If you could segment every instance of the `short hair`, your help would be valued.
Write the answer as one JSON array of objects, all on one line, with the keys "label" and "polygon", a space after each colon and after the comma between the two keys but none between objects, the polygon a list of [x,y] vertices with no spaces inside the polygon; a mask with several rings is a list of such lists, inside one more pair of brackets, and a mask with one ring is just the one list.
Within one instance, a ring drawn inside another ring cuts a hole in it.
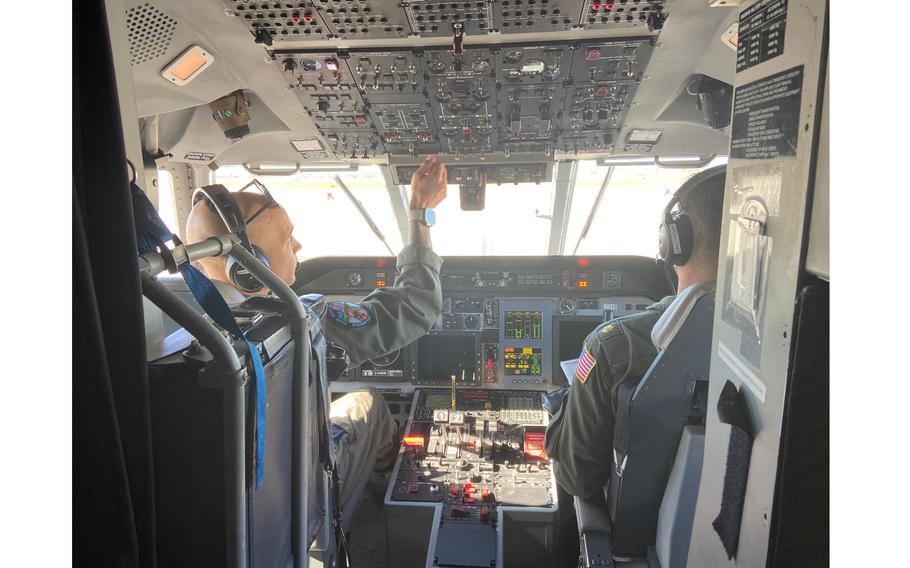
[{"label": "short hair", "polygon": [[723,172],[717,175],[706,175],[703,181],[687,189],[680,199],[679,204],[680,211],[686,213],[692,222],[693,232],[693,245],[689,260],[685,263],[700,264],[708,268],[717,267],[720,250],[720,238],[722,227],[724,194],[726,173],[726,165],[720,165],[703,172]]}]

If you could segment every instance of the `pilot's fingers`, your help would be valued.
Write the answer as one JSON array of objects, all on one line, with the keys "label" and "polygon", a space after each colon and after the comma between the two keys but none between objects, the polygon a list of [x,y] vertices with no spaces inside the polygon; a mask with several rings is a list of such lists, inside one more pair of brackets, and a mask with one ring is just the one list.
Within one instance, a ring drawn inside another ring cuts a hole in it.
[{"label": "pilot's fingers", "polygon": [[437,184],[441,185],[444,193],[446,188],[447,178],[447,169],[444,163],[440,162],[437,164],[439,165],[438,172],[438,177],[436,178]]},{"label": "pilot's fingers", "polygon": [[442,165],[441,161],[435,160],[427,169],[424,174],[424,176],[428,183],[433,183],[438,178],[438,174],[439,170]]},{"label": "pilot's fingers", "polygon": [[417,175],[426,176],[429,172],[433,165],[436,163],[437,159],[435,155],[431,155],[426,158],[416,172]]}]

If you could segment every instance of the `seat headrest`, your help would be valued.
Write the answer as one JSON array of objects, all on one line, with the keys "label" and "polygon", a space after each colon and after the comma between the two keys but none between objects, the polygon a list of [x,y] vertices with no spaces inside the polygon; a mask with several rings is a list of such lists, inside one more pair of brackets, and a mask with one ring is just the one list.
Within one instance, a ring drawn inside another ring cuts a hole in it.
[{"label": "seat headrest", "polygon": [[657,350],[661,350],[667,347],[679,331],[699,299],[709,294],[713,296],[717,284],[713,280],[700,282],[689,286],[673,300],[653,327],[651,334],[652,343]]}]

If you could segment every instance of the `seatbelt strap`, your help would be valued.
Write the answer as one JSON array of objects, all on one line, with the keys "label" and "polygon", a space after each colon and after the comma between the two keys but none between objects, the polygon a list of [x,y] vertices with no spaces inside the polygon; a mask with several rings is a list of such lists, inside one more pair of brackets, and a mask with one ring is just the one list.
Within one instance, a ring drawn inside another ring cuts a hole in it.
[{"label": "seatbelt strap", "polygon": [[[191,293],[206,313],[219,325],[236,338],[241,338],[247,346],[255,377],[256,419],[256,466],[255,485],[257,489],[261,486],[264,470],[264,455],[266,440],[266,408],[265,375],[259,352],[253,343],[248,340],[234,318],[228,305],[209,279],[189,263],[183,263],[179,269]],[[135,220],[137,241],[140,254],[154,252],[166,242],[179,242],[176,236],[165,226],[151,202],[146,195],[135,183],[131,183],[133,210]]]}]

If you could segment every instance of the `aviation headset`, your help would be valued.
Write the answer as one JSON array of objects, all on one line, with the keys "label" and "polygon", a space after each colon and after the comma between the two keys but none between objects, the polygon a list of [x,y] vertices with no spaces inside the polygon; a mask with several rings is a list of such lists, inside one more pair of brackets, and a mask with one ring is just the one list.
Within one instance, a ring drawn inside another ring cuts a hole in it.
[{"label": "aviation headset", "polygon": [[726,174],[726,165],[719,165],[703,171],[691,177],[677,190],[665,208],[663,214],[663,219],[659,229],[659,250],[657,258],[658,262],[667,266],[682,266],[688,261],[694,245],[693,224],[686,211],[672,211],[686,194]]},{"label": "aviation headset", "polygon": [[[193,205],[203,200],[218,213],[229,232],[239,237],[242,246],[246,249],[268,268],[270,268],[268,258],[262,249],[251,243],[247,234],[247,224],[258,216],[261,212],[270,207],[271,203],[264,206],[246,221],[236,202],[227,188],[220,184],[214,184],[196,189],[193,196]],[[228,256],[226,270],[229,282],[242,291],[249,293],[255,293],[263,290],[263,284],[239,264],[232,256]]]}]

